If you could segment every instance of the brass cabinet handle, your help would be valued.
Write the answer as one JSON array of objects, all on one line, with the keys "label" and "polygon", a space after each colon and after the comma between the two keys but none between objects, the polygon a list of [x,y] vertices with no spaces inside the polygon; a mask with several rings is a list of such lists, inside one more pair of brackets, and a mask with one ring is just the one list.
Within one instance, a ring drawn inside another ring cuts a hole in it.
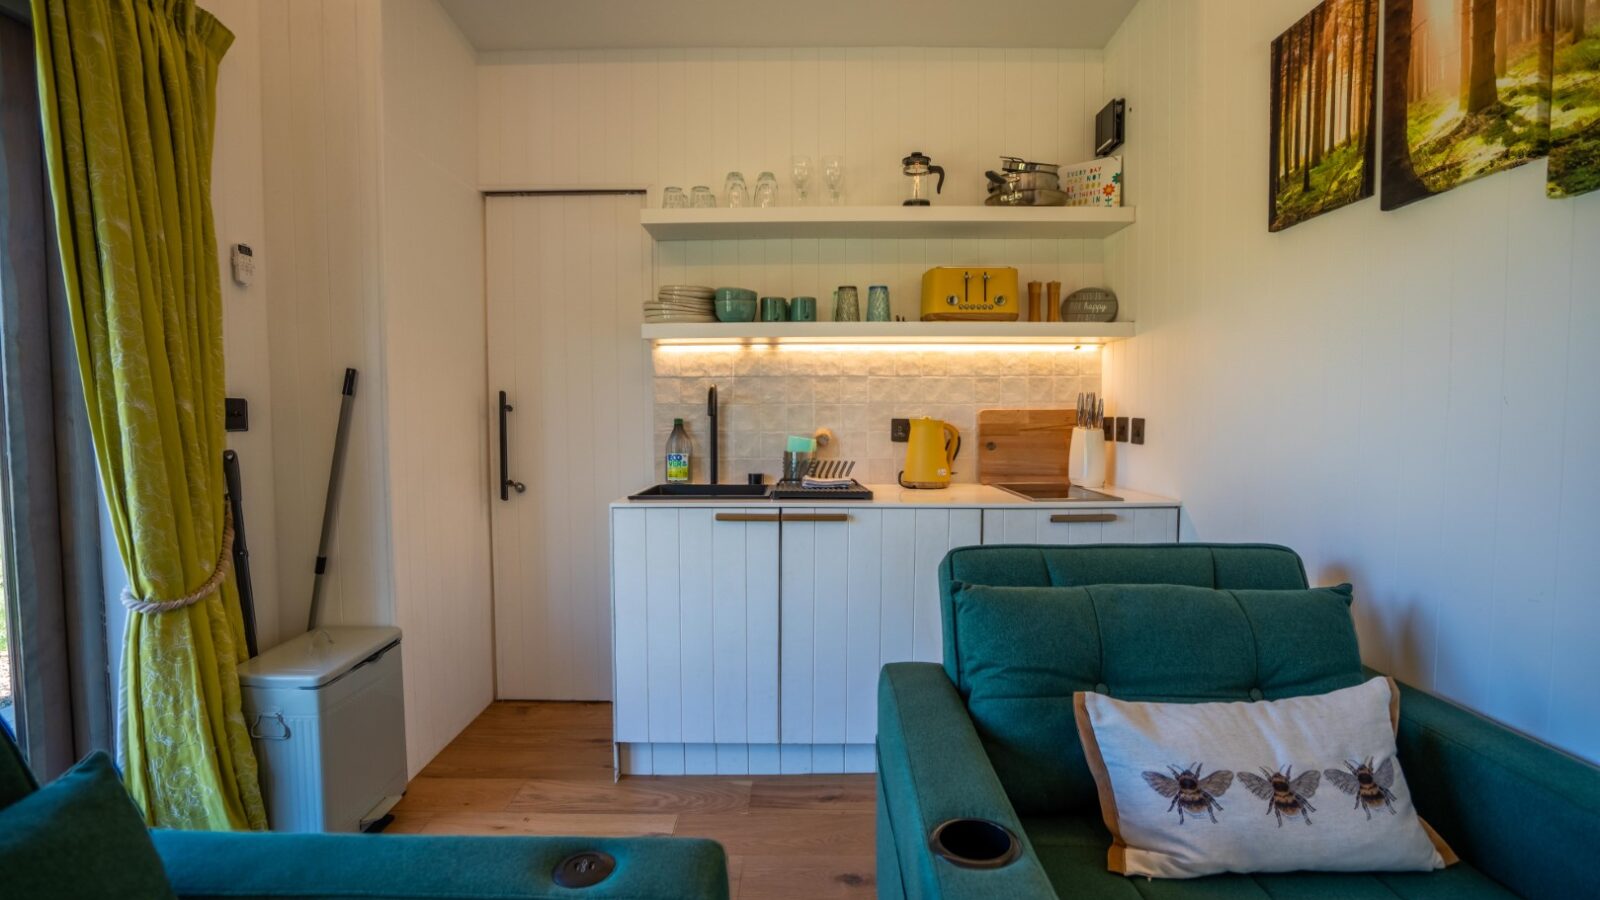
[{"label": "brass cabinet handle", "polygon": [[850,518],[849,514],[843,513],[826,513],[822,514],[808,513],[785,513],[782,520],[786,522],[847,522]]},{"label": "brass cabinet handle", "polygon": [[724,513],[720,512],[715,514],[714,520],[722,522],[780,522],[779,514]]},{"label": "brass cabinet handle", "polygon": [[1054,514],[1050,516],[1050,523],[1100,523],[1117,521],[1118,517],[1115,513],[1082,513],[1080,514]]}]

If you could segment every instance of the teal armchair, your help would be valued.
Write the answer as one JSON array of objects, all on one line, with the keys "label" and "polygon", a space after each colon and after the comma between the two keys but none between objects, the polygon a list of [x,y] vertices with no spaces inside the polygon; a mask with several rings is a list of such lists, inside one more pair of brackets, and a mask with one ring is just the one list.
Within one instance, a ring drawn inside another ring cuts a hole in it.
[{"label": "teal armchair", "polygon": [[[710,840],[674,838],[472,837],[393,835],[188,832],[156,829],[148,832],[173,891],[184,900],[285,900],[304,898],[359,898],[363,900],[503,900],[571,900],[617,898],[632,900],[726,900],[730,893],[723,848]],[[0,812],[40,790],[6,729],[0,724]],[[554,873],[565,860],[595,851],[612,857],[616,866],[609,876],[587,887],[558,886]],[[0,896],[9,896],[7,883],[17,872],[0,872]],[[140,896],[140,890],[130,887],[115,896]],[[138,821],[130,800],[128,814]],[[132,836],[143,837],[136,826]]]},{"label": "teal armchair", "polygon": [[[1271,617],[1271,596],[1255,595],[1252,617],[1195,616],[1200,602],[1247,603],[1253,590],[1305,589],[1308,583],[1299,557],[1287,548],[1268,545],[1176,545],[996,546],[953,549],[940,566],[945,664],[907,663],[885,666],[879,684],[877,861],[879,896],[888,900],[947,898],[1413,898],[1600,897],[1600,871],[1591,858],[1600,841],[1600,770],[1404,684],[1398,746],[1415,805],[1463,861],[1430,873],[1228,875],[1188,880],[1130,878],[1108,872],[1105,858],[1110,841],[1072,720],[1071,692],[1092,689],[1127,699],[1173,700],[1264,699],[1318,693],[1358,683],[1372,674],[1361,667],[1350,620],[1309,623]],[[1025,623],[995,625],[996,612],[976,616],[957,600],[967,585],[1005,585],[1028,588],[1093,587],[1097,605],[1127,584],[1168,585],[1138,608],[1072,620],[1058,590],[1032,591]],[[977,819],[983,823],[949,841],[933,836],[943,823]],[[1016,858],[988,868],[977,861],[997,853],[1009,838]],[[1202,594],[1194,588],[1229,590],[1233,595]]]}]

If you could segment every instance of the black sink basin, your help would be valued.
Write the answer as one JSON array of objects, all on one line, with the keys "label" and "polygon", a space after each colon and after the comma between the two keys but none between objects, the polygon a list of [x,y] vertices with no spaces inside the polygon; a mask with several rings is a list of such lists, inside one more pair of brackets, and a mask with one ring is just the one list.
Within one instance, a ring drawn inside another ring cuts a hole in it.
[{"label": "black sink basin", "polygon": [[662,483],[655,485],[628,497],[632,501],[640,501],[674,499],[767,499],[772,489],[771,485]]}]

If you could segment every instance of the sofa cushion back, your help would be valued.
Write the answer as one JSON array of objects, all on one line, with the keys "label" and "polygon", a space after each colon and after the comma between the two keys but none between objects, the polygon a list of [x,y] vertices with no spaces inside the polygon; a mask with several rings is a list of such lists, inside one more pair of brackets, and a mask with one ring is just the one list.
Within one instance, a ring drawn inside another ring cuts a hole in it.
[{"label": "sofa cushion back", "polygon": [[943,634],[943,662],[954,684],[961,685],[960,660],[953,643],[951,594],[956,584],[1002,586],[1064,587],[1103,584],[1166,584],[1221,589],[1295,589],[1309,586],[1302,561],[1293,550],[1276,544],[1111,544],[1072,546],[1024,545],[994,545],[953,549],[946,555],[939,569]]},{"label": "sofa cushion back", "polygon": [[4,809],[13,803],[36,790],[38,786],[27,765],[5,722],[0,721],[0,809]]},{"label": "sofa cushion back", "polygon": [[[1361,683],[1362,671],[1349,606],[1349,587],[1307,590],[1297,556],[1280,548],[1211,548],[1195,545],[1155,551],[1137,573],[1128,570],[1137,560],[1118,547],[1046,548],[978,548],[952,551],[943,571],[1000,578],[1029,572],[1046,584],[995,585],[946,580],[946,663],[1003,785],[1020,814],[1092,812],[1098,804],[1073,721],[1072,692],[1097,691],[1122,699],[1184,702],[1257,700],[1320,693]],[[1057,580],[1113,575],[1121,565],[1126,579],[1163,573],[1215,583],[1220,571],[1236,585],[1267,581],[1267,588],[1222,589],[1182,584],[1090,583],[1086,586],[1049,586]],[[1085,553],[1088,566],[1074,565],[1073,553]],[[1254,560],[1234,549],[1271,554]],[[1012,570],[995,564],[1008,560],[1021,564]],[[1272,584],[1274,578],[1299,584]]]}]

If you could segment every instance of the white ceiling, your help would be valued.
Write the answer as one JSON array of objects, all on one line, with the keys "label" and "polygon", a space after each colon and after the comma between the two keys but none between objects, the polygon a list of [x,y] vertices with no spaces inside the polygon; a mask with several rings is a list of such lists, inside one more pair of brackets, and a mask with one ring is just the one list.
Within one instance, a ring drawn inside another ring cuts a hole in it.
[{"label": "white ceiling", "polygon": [[469,40],[481,51],[711,47],[842,47],[869,46],[1102,48],[1137,0],[1014,0],[993,4],[967,0],[605,0],[439,0]]}]

